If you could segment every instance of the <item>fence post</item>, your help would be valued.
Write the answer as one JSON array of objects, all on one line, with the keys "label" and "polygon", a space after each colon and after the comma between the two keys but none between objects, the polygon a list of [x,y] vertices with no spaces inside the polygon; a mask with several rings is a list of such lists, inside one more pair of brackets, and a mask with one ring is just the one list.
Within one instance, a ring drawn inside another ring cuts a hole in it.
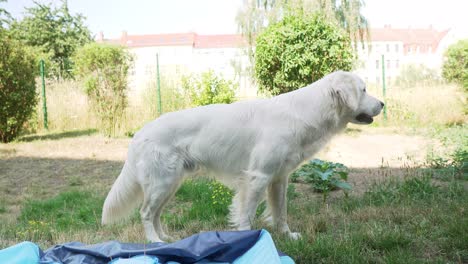
[{"label": "fence post", "polygon": [[157,87],[158,105],[158,109],[159,117],[162,113],[161,98],[160,81],[159,63],[159,56],[157,52],[156,56],[156,60],[157,72],[156,71],[157,77]]},{"label": "fence post", "polygon": [[382,81],[384,105],[383,109],[384,121],[388,120],[387,119],[387,114],[386,107],[387,109],[386,96],[386,84],[385,69],[385,65],[384,54],[382,54]]},{"label": "fence post", "polygon": [[40,71],[42,82],[42,92],[43,110],[43,121],[44,127],[47,131],[48,129],[47,108],[46,99],[45,80],[45,64],[43,59],[41,59],[40,62]]}]

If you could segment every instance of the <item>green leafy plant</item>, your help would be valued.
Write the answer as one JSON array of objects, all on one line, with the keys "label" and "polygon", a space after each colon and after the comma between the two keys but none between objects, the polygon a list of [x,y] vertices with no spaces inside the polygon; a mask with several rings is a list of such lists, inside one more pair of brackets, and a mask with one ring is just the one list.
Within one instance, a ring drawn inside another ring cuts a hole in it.
[{"label": "green leafy plant", "polygon": [[25,123],[33,114],[38,99],[35,88],[35,78],[36,70],[35,59],[28,48],[12,38],[6,31],[0,28],[0,57],[1,58],[0,67],[0,141],[6,143],[11,141],[19,135]]},{"label": "green leafy plant", "polygon": [[188,95],[194,105],[199,106],[212,104],[225,103],[230,103],[234,102],[235,98],[235,91],[237,87],[232,81],[223,79],[210,70],[210,71],[205,72],[198,76],[194,75],[185,76],[182,80],[182,86],[184,90]]},{"label": "green leafy plant", "polygon": [[457,83],[463,86],[465,91],[468,91],[468,39],[464,39],[466,40],[461,40],[454,44],[448,47],[447,51],[445,53],[445,60],[442,69],[442,74],[445,79],[451,82]]},{"label": "green leafy plant", "polygon": [[305,86],[336,70],[350,70],[355,62],[355,57],[350,39],[340,28],[329,22],[324,16],[319,14],[309,15],[299,15],[288,15],[279,22],[269,26],[256,38],[255,65],[255,76],[258,82],[259,90],[274,95],[288,92]]},{"label": "green leafy plant", "polygon": [[315,159],[310,161],[306,164],[301,167],[297,170],[291,175],[291,181],[296,182],[302,181],[311,184],[314,190],[323,194],[323,202],[325,203],[330,192],[338,188],[346,191],[352,189],[351,185],[345,181],[348,179],[348,171],[347,167],[342,164],[319,160],[320,159]]},{"label": "green leafy plant", "polygon": [[85,91],[97,114],[100,119],[104,134],[107,136],[115,136],[119,123],[123,116],[127,103],[127,78],[128,72],[132,58],[128,52],[124,47],[118,46],[92,43],[84,46],[78,50],[74,57],[75,65],[75,73],[84,80]]}]

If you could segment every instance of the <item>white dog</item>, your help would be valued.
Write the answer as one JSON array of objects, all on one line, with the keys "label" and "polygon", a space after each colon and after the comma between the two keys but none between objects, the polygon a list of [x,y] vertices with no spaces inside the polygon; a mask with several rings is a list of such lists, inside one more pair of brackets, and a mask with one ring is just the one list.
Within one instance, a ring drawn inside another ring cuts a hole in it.
[{"label": "white dog", "polygon": [[144,126],[134,137],[129,147],[128,157],[120,175],[112,187],[104,203],[102,218],[102,224],[112,223],[124,217],[142,201],[140,212],[147,239],[154,242],[170,239],[164,232],[160,220],[161,213],[165,204],[169,201],[181,184],[185,176],[202,172],[213,175],[236,191],[230,210],[230,221],[237,230],[249,230],[259,202],[266,196],[269,218],[274,226],[294,239],[300,238],[300,234],[291,232],[287,222],[286,194],[289,174],[303,162],[314,154],[334,135],[345,128],[348,123],[369,124],[373,122],[373,117],[379,114],[384,104],[366,93],[365,83],[357,76],[347,72],[340,71],[330,74],[306,87],[268,99],[263,99],[226,104],[210,105],[166,114]]}]

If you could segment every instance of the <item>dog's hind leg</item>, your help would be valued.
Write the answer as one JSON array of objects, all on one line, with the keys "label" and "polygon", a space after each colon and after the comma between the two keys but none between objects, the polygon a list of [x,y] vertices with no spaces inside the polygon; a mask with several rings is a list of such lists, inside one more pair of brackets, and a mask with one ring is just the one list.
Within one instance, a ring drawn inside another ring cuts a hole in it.
[{"label": "dog's hind leg", "polygon": [[165,241],[174,241],[174,238],[166,234],[165,233],[163,227],[161,223],[161,214],[165,205],[166,205],[169,200],[173,197],[180,185],[180,183],[183,181],[179,181],[178,183],[172,185],[165,196],[166,199],[161,203],[155,214],[153,221],[153,225],[156,231],[160,236],[161,239]]},{"label": "dog's hind leg", "polygon": [[155,162],[141,169],[142,173],[144,173],[142,186],[144,194],[144,198],[140,213],[147,238],[148,239],[153,242],[162,242],[162,239],[170,239],[164,232],[160,221],[160,217],[164,206],[167,203],[177,190],[181,183],[183,178],[183,164],[178,157],[173,156],[171,157],[159,157]]}]

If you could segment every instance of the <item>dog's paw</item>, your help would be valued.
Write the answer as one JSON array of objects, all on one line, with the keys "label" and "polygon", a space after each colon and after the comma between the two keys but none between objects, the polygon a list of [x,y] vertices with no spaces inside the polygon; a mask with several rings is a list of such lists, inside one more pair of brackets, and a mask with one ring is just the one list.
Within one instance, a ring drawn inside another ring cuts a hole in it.
[{"label": "dog's paw", "polygon": [[293,240],[297,240],[302,238],[301,234],[297,232],[289,232],[288,235],[289,238]]}]

